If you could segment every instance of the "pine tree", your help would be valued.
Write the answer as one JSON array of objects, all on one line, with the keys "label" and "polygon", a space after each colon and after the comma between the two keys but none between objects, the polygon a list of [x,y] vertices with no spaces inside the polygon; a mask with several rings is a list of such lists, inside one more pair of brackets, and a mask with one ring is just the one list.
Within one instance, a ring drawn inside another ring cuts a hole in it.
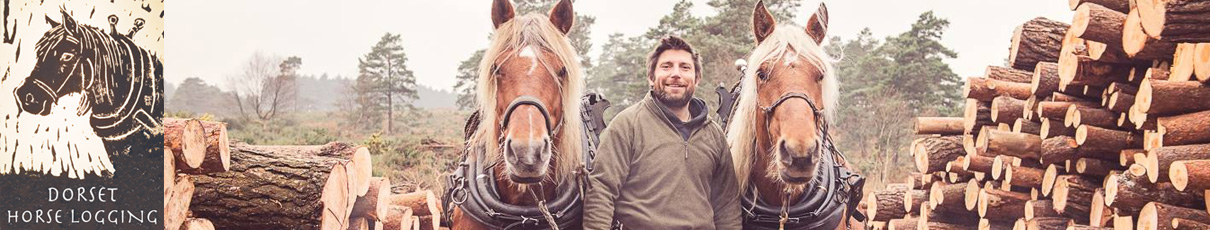
[{"label": "pine tree", "polygon": [[[372,50],[359,60],[359,72],[357,83],[360,90],[358,93],[366,94],[363,102],[382,104],[382,109],[386,109],[385,130],[388,134],[392,132],[395,112],[398,108],[412,108],[411,101],[417,100],[416,81],[412,71],[407,69],[406,63],[407,59],[403,49],[400,35],[387,33],[370,49]],[[366,108],[377,108],[377,106],[367,105]]]}]

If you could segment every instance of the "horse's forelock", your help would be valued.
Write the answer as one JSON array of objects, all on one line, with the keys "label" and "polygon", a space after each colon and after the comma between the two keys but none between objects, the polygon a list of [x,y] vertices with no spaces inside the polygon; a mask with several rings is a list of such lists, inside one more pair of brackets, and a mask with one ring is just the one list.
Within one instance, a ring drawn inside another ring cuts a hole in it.
[{"label": "horse's forelock", "polygon": [[[492,66],[499,60],[508,58],[514,51],[527,46],[532,46],[543,51],[555,54],[567,70],[567,76],[560,84],[564,119],[557,137],[559,142],[554,146],[555,158],[558,163],[554,168],[560,178],[554,178],[557,184],[569,178],[576,166],[580,163],[579,156],[583,150],[580,135],[583,135],[582,126],[578,117],[581,111],[580,98],[583,93],[583,74],[576,51],[562,32],[550,23],[548,16],[537,14],[530,14],[517,17],[499,26],[494,33],[491,44],[480,61],[476,88],[478,109],[482,115],[478,128],[472,136],[468,144],[483,146],[487,152],[489,162],[498,162],[503,160],[499,153],[496,143],[500,132],[494,123],[500,114],[496,114],[497,105],[495,96],[497,92]],[[549,65],[545,65],[551,76],[558,76],[557,71]]]}]

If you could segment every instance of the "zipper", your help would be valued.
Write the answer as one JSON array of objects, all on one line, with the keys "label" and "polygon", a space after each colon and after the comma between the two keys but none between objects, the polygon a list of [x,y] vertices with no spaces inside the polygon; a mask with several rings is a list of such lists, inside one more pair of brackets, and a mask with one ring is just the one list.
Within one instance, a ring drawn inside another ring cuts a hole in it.
[{"label": "zipper", "polygon": [[688,140],[687,140],[683,142],[683,147],[684,159],[688,160],[688,154],[689,150],[688,145]]}]

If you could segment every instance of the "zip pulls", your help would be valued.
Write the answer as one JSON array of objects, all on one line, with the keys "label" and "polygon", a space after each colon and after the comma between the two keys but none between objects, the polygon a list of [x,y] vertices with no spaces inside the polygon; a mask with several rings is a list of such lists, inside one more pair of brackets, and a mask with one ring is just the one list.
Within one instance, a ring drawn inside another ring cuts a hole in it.
[{"label": "zip pulls", "polygon": [[688,159],[689,146],[688,145],[688,140],[685,140],[683,143],[683,149],[684,159]]}]

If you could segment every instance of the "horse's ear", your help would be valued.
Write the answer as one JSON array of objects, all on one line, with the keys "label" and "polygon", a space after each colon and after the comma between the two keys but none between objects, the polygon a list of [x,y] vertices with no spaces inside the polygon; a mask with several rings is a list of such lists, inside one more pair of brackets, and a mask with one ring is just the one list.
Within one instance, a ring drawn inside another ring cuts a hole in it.
[{"label": "horse's ear", "polygon": [[818,44],[822,43],[826,35],[828,24],[828,12],[825,4],[821,3],[817,11],[811,16],[806,25],[805,29],[807,34],[811,36],[816,42]]},{"label": "horse's ear", "polygon": [[753,13],[753,28],[755,37],[758,44],[770,36],[773,32],[776,26],[776,21],[772,15],[765,6],[762,0],[758,1],[755,9]]},{"label": "horse's ear", "polygon": [[503,24],[511,20],[515,16],[515,12],[510,0],[494,0],[492,7],[492,20],[494,28],[499,28]]},{"label": "horse's ear", "polygon": [[569,0],[560,0],[552,9],[550,13],[550,19],[552,24],[557,28],[564,34],[569,33],[574,24],[575,16],[571,1]]},{"label": "horse's ear", "polygon": [[51,27],[57,27],[61,25],[61,23],[55,21],[51,18],[49,16],[45,16],[46,23],[51,25]]},{"label": "horse's ear", "polygon": [[75,31],[77,27],[77,22],[65,11],[61,11],[63,18],[63,24],[64,28],[68,31]]}]

